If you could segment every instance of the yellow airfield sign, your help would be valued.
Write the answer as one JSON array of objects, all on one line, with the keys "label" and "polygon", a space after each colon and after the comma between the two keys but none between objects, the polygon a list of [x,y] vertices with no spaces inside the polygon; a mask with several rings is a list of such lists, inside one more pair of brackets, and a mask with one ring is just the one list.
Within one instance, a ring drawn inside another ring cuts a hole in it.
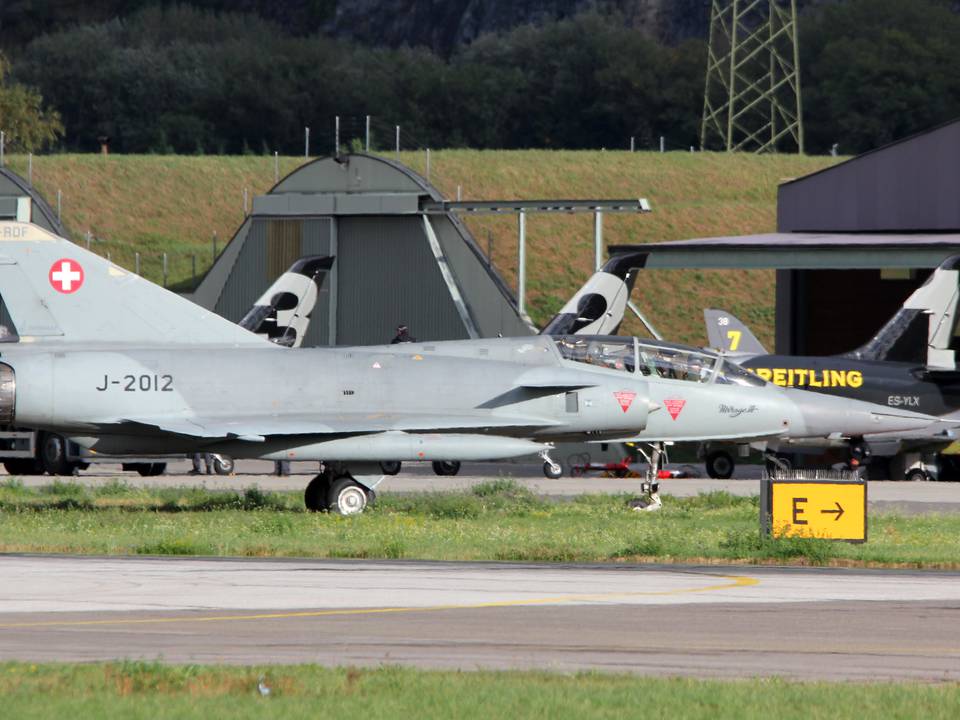
[{"label": "yellow airfield sign", "polygon": [[865,480],[780,480],[773,478],[763,480],[761,499],[761,524],[765,533],[774,537],[811,537],[852,542],[865,542],[867,538],[867,494]]}]

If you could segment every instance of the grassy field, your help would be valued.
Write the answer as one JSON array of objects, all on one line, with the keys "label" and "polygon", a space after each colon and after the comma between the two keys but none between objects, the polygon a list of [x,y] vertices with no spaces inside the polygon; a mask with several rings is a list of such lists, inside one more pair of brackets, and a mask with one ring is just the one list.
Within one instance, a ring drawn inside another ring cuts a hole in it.
[{"label": "grassy field", "polygon": [[898,566],[954,569],[960,567],[960,514],[902,517],[888,513],[871,516],[869,543],[857,545],[806,539],[760,539],[757,499],[713,493],[690,498],[669,498],[659,513],[637,513],[627,509],[626,496],[583,496],[569,502],[539,498],[509,480],[494,481],[465,492],[381,496],[376,507],[361,516],[349,517],[304,512],[300,493],[265,493],[254,488],[241,493],[191,488],[155,489],[131,488],[119,482],[96,489],[61,482],[39,489],[25,488],[13,480],[0,487],[0,552],[51,552],[105,554],[259,556],[570,562],[621,562],[674,561]]},{"label": "grassy field", "polygon": [[[775,229],[776,187],[781,181],[813,172],[837,161],[828,157],[702,153],[632,153],[620,151],[490,151],[446,150],[431,153],[431,180],[447,197],[455,198],[460,185],[464,199],[565,198],[649,198],[655,211],[648,215],[607,215],[603,235],[609,245],[771,231]],[[35,185],[55,208],[58,189],[63,193],[63,219],[71,235],[80,243],[88,231],[95,237],[91,248],[132,269],[135,251],[142,252],[142,272],[155,281],[162,279],[160,253],[169,252],[171,284],[191,280],[194,256],[198,273],[204,272],[212,260],[212,237],[215,232],[221,249],[243,220],[243,189],[252,196],[266,192],[274,183],[274,158],[266,156],[197,157],[187,156],[52,155],[33,158],[33,177]],[[660,271],[642,279],[632,297],[670,339],[701,344],[706,341],[700,312],[705,306],[722,305],[753,325],[760,339],[773,344],[773,271]],[[584,280],[592,265],[592,215],[531,216],[528,220],[528,305],[533,319],[540,323],[553,314]],[[514,217],[468,217],[467,222],[482,248],[492,245],[496,268],[515,286],[516,232]],[[401,161],[425,174],[424,153],[401,153]],[[281,177],[299,166],[303,158],[280,158]],[[27,158],[13,155],[8,162],[12,169],[26,176]],[[625,330],[639,333],[639,324],[631,321]]]},{"label": "grassy field", "polygon": [[[251,667],[167,666],[157,663],[124,662],[77,665],[34,665],[23,663],[0,663],[0,686],[5,718],[91,717],[155,718],[239,718],[360,717],[373,719],[405,717],[458,718],[622,718],[627,717],[705,719],[724,718],[797,720],[881,718],[956,718],[960,712],[960,685],[795,683],[777,680],[719,681],[650,678],[592,673],[565,675],[536,672],[474,672],[424,671],[391,667],[373,669],[290,666]],[[265,697],[257,689],[261,682],[271,690]]]}]

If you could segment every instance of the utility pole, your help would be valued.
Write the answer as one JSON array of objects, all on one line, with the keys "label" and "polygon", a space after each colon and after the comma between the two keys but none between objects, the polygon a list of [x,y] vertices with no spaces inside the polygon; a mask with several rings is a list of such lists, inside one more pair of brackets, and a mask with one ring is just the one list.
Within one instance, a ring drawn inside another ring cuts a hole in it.
[{"label": "utility pole", "polygon": [[801,154],[804,150],[796,0],[712,0],[711,20],[700,145],[702,150],[716,148],[731,151],[775,152],[788,148]]}]

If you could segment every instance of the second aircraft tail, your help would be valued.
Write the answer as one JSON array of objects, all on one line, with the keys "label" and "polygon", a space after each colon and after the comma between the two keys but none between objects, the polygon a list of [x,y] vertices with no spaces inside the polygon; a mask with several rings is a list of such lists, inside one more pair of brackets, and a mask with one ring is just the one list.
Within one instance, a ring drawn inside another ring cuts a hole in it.
[{"label": "second aircraft tail", "polygon": [[587,334],[592,335],[615,335],[623,319],[625,310],[636,279],[637,271],[644,266],[647,253],[618,254],[610,258],[603,267],[595,272],[573,297],[545,326],[540,334],[549,335]]}]

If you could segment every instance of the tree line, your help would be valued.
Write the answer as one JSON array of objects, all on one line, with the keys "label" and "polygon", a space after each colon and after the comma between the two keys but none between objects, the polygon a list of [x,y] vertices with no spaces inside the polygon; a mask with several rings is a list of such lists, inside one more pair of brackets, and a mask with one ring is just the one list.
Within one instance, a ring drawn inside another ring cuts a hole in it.
[{"label": "tree line", "polygon": [[[374,116],[374,144],[382,149],[392,147],[394,125],[401,125],[404,147],[543,148],[625,148],[633,137],[638,148],[657,146],[660,135],[675,149],[698,144],[706,57],[706,41],[692,40],[673,46],[659,44],[625,25],[616,13],[590,12],[568,19],[482,37],[447,59],[422,48],[372,48],[322,36],[294,37],[256,14],[216,13],[175,5],[145,8],[125,18],[80,26],[42,36],[11,52],[12,71],[0,88],[0,125],[10,123],[2,98],[14,89],[41,94],[46,104],[35,111],[64,125],[20,145],[27,149],[96,150],[104,137],[116,153],[302,153],[304,126],[313,128],[316,155],[330,149],[334,115],[352,119],[341,136],[343,143],[362,136],[362,116]],[[852,0],[841,5],[813,7],[801,17],[801,62],[808,152],[827,152],[835,142],[843,154],[860,152],[960,115],[960,76],[952,71],[960,59],[960,19],[940,0]]]}]

